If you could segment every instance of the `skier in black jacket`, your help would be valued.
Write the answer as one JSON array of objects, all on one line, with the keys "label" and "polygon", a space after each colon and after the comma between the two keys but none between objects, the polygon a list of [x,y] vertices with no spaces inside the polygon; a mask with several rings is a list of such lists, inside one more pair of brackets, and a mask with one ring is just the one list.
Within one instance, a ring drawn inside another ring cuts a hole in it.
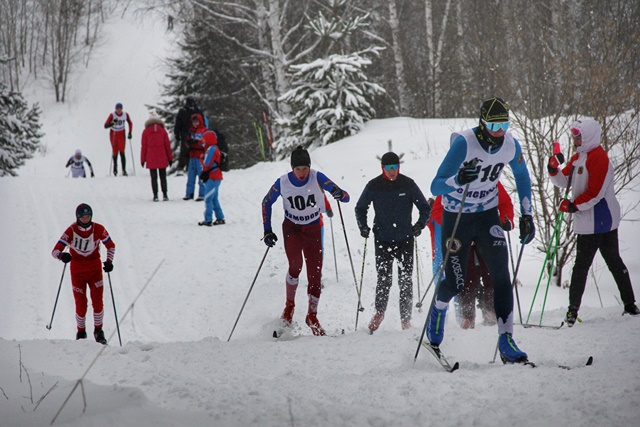
[{"label": "skier in black jacket", "polygon": [[201,109],[197,104],[195,98],[191,96],[187,96],[185,100],[185,104],[178,112],[175,120],[174,129],[175,142],[180,146],[177,169],[176,170],[179,176],[183,174],[189,162],[189,147],[187,140],[190,134],[191,118],[193,114],[203,114]]},{"label": "skier in black jacket", "polygon": [[[371,333],[378,329],[384,317],[388,302],[393,273],[392,269],[394,258],[398,264],[398,282],[400,289],[400,311],[402,329],[409,329],[413,306],[412,281],[414,238],[420,235],[428,220],[431,209],[424,195],[412,179],[399,173],[400,159],[394,152],[388,152],[381,158],[382,174],[371,180],[364,189],[355,207],[356,220],[362,236],[368,238],[371,230],[367,224],[367,212],[372,202],[375,213],[373,224],[373,231],[375,238],[375,255],[377,274],[377,281],[375,307],[376,311],[368,327]],[[412,212],[414,204],[420,213],[416,223],[412,225]]]}]

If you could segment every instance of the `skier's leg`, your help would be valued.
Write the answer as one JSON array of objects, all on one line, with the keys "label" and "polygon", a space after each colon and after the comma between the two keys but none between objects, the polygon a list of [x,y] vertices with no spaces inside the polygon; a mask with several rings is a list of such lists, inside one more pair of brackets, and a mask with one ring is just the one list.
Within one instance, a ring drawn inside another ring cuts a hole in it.
[{"label": "skier's leg", "polygon": [[392,249],[394,245],[390,243],[380,241],[375,238],[375,259],[377,275],[377,281],[375,303],[376,312],[381,313],[386,312],[390,290],[392,285],[393,267],[393,261],[394,259]]},{"label": "skier's leg", "polygon": [[158,170],[156,169],[150,169],[150,176],[152,189],[153,197],[156,198],[158,193],[158,185],[157,181],[158,177]]},{"label": "skier's leg", "polygon": [[619,254],[618,230],[617,229],[607,233],[603,233],[601,239],[600,252],[604,259],[615,280],[620,293],[621,298],[624,305],[633,304],[635,300],[634,292],[632,286],[630,276],[627,268]]},{"label": "skier's leg", "polygon": [[399,295],[399,307],[401,320],[404,325],[409,323],[412,317],[413,297],[413,288],[412,279],[414,260],[414,239],[412,238],[400,243],[397,246],[397,251],[395,255],[397,259],[398,278],[398,282],[400,290]]},{"label": "skier's leg", "polygon": [[583,294],[585,289],[588,273],[595,255],[600,244],[598,235],[578,235],[576,243],[576,255],[575,262],[572,273],[569,294],[569,307],[577,312],[580,307]]},{"label": "skier's leg", "polygon": [[76,313],[75,313],[77,328],[78,331],[85,331],[86,326],[85,322],[87,309],[87,302],[86,287],[87,281],[80,273],[72,273],[71,276],[72,288],[75,304]]},{"label": "skier's leg", "polygon": [[102,328],[104,315],[103,294],[104,286],[102,270],[98,269],[89,281],[88,286],[90,292],[92,304],[94,320],[94,327],[98,329]]}]

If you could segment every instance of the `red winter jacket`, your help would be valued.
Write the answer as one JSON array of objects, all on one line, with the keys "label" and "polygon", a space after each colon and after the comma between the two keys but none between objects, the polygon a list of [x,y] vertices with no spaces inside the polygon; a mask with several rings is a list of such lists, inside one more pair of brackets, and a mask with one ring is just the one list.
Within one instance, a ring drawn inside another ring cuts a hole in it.
[{"label": "red winter jacket", "polygon": [[148,169],[164,169],[168,167],[169,163],[173,161],[173,155],[171,149],[169,137],[167,132],[164,127],[164,123],[159,118],[151,118],[145,122],[145,129],[142,134],[141,145],[141,163],[144,163]]}]

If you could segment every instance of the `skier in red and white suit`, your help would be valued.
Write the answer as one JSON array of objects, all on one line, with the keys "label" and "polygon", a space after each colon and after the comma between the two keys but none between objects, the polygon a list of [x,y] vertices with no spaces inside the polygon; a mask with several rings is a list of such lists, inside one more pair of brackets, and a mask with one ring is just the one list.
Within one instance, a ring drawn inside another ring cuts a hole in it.
[{"label": "skier in red and white suit", "polygon": [[[102,268],[106,272],[112,271],[115,252],[115,245],[104,226],[92,221],[92,209],[88,204],[82,203],[76,209],[76,215],[77,221],[66,229],[52,251],[52,256],[66,264],[70,262],[70,268],[73,293],[75,299],[77,331],[76,339],[86,339],[85,319],[87,311],[87,284],[90,291],[94,315],[94,339],[103,344],[107,344],[102,327],[104,314],[103,305],[103,279]],[[107,248],[107,259],[101,267],[100,249],[100,241]],[[69,252],[65,252],[65,248],[69,248]]]},{"label": "skier in red and white suit", "polygon": [[123,106],[121,103],[117,103],[115,107],[115,111],[109,115],[104,125],[105,130],[110,128],[110,141],[112,146],[113,168],[114,175],[117,175],[118,170],[117,165],[117,158],[119,152],[122,166],[123,175],[127,177],[125,151],[125,122],[128,123],[128,131],[127,138],[132,140],[132,122],[128,113],[123,111]]}]

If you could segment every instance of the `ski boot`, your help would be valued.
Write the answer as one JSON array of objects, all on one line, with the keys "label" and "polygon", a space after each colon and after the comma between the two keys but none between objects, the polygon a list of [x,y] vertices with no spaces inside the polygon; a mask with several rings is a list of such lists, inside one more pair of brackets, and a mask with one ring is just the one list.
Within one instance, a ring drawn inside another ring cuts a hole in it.
[{"label": "ski boot", "polygon": [[371,334],[376,331],[379,327],[384,318],[385,314],[384,312],[376,312],[372,318],[368,326],[369,331]]},{"label": "ski boot", "polygon": [[436,308],[437,302],[432,308],[430,317],[429,317],[427,325],[427,330],[426,332],[427,338],[432,346],[438,347],[442,341],[444,336],[444,328],[446,316],[447,308],[441,309]]},{"label": "ski boot", "polygon": [[504,364],[511,363],[524,363],[528,362],[528,358],[527,354],[520,350],[513,339],[511,333],[504,333],[499,336],[498,346],[500,352],[500,356]]},{"label": "ski boot", "polygon": [[577,321],[577,317],[578,311],[576,308],[570,306],[566,314],[565,321],[567,323],[568,327],[572,327],[575,323]]},{"label": "ski boot", "polygon": [[631,303],[629,304],[625,304],[624,309],[624,313],[634,315],[640,315],[640,309],[635,304]]},{"label": "ski boot", "polygon": [[77,331],[76,338],[76,340],[85,339],[87,338],[87,334],[86,331],[82,330],[84,331]]},{"label": "ski boot", "polygon": [[306,323],[311,329],[314,336],[325,336],[326,334],[325,330],[321,327],[317,318],[317,313],[315,313],[309,312],[306,317],[305,321]]},{"label": "ski boot", "polygon": [[96,328],[94,331],[94,337],[96,341],[97,342],[101,344],[106,345],[107,343],[107,341],[105,337],[104,332],[101,328]]},{"label": "ski boot", "polygon": [[285,325],[285,326],[289,327],[291,326],[295,308],[295,301],[291,301],[287,300],[286,303],[285,308],[281,317],[282,320]]}]

